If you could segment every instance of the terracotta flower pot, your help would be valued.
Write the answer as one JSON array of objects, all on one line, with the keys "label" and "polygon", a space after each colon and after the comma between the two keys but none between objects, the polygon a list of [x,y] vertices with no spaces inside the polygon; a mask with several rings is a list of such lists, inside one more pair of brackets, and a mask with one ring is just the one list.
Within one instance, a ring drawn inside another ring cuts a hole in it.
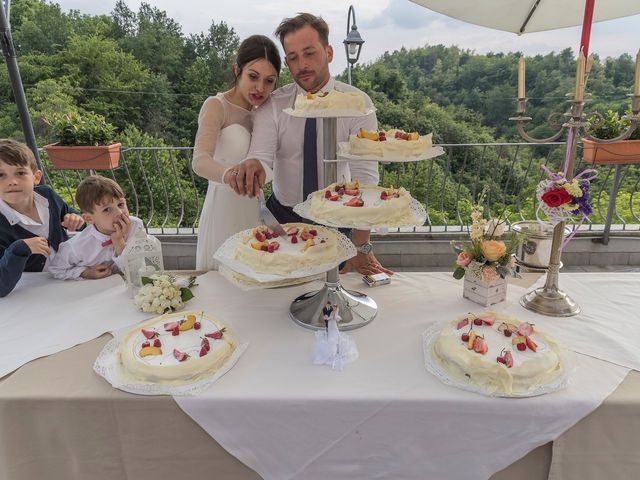
[{"label": "terracotta flower pot", "polygon": [[640,163],[640,140],[624,140],[607,144],[598,143],[587,139],[583,139],[583,158],[586,163],[597,164],[629,164]]},{"label": "terracotta flower pot", "polygon": [[119,164],[120,150],[121,144],[117,143],[109,145],[92,146],[60,145],[56,143],[44,146],[43,148],[52,164],[57,169],[81,169],[108,170],[116,168]]}]

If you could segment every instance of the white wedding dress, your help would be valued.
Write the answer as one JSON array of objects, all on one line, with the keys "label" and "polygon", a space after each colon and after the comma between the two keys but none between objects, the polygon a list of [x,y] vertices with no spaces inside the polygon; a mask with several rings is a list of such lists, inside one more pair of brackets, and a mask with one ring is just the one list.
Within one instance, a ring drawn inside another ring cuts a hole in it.
[{"label": "white wedding dress", "polygon": [[[201,270],[217,270],[218,266],[213,257],[216,251],[226,239],[243,230],[254,227],[259,224],[259,205],[257,199],[238,195],[227,185],[210,180],[199,222],[196,258],[196,269]],[[237,123],[233,123],[221,129],[217,140],[213,157],[215,161],[221,164],[226,168],[235,165],[246,158],[252,136],[244,125]]]}]

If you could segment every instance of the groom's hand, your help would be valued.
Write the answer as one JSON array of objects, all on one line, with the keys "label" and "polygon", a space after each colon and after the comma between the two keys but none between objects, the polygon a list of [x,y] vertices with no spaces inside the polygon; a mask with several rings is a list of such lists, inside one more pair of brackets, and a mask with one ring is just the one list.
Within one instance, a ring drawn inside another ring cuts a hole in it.
[{"label": "groom's hand", "polygon": [[252,198],[258,195],[264,184],[266,177],[266,173],[261,163],[255,159],[247,159],[239,164],[235,170],[237,173],[230,176],[229,184],[237,194],[244,196],[246,195]]}]

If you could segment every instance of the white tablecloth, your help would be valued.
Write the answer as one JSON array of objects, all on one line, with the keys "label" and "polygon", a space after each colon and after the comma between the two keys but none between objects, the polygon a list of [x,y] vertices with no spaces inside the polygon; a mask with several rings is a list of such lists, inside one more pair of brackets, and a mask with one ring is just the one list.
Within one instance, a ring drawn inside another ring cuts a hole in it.
[{"label": "white tablecloth", "polygon": [[[537,324],[538,328],[555,337],[572,350],[636,370],[640,370],[640,273],[573,273],[560,275],[559,288],[569,295],[581,308],[581,313],[571,317],[552,317],[535,314],[517,305],[505,309],[521,318]],[[542,277],[529,291],[544,285],[545,277]]]},{"label": "white tablecloth", "polygon": [[108,331],[116,330],[136,323],[151,316],[138,311],[129,297],[124,283],[120,276],[114,275],[101,280],[67,281],[55,280],[49,273],[24,273],[13,292],[0,300],[0,378],[32,360],[46,355],[50,355],[95,338]]},{"label": "white tablecloth", "polygon": [[[578,354],[570,388],[541,397],[522,399],[489,398],[447,387],[424,369],[420,335],[431,322],[450,319],[469,311],[479,311],[483,308],[462,298],[462,284],[444,273],[397,274],[390,285],[369,289],[354,275],[341,276],[344,286],[368,292],[379,303],[379,316],[367,327],[351,332],[360,350],[360,359],[339,372],[310,364],[314,335],[288,319],[288,306],[295,297],[319,285],[242,293],[214,272],[200,277],[196,305],[217,315],[250,341],[250,347],[234,369],[211,388],[197,397],[176,397],[177,404],[227,450],[266,479],[313,479],[412,478],[486,479],[536,447],[552,440],[598,406],[620,384],[630,369]],[[507,302],[500,309],[514,308],[525,290],[510,285]]]}]

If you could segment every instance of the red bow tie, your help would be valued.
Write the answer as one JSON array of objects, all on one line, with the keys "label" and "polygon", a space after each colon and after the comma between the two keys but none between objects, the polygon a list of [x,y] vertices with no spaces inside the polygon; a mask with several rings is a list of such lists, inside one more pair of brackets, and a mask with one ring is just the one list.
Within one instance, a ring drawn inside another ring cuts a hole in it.
[{"label": "red bow tie", "polygon": [[107,240],[101,243],[102,248],[103,247],[106,247],[112,244],[112,240],[110,239],[108,240]]}]

